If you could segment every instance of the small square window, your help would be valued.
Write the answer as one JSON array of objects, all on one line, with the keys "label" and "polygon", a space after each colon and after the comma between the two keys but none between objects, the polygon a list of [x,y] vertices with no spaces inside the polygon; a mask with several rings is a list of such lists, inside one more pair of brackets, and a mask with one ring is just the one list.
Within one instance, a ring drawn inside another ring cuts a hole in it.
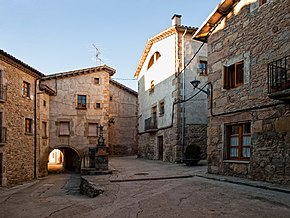
[{"label": "small square window", "polygon": [[98,78],[94,78],[94,83],[96,84],[100,84],[100,79]]},{"label": "small square window", "polygon": [[25,81],[23,81],[22,88],[22,96],[25,97],[30,97],[30,83],[29,83]]},{"label": "small square window", "polygon": [[60,122],[59,129],[59,135],[62,136],[66,136],[70,135],[70,123],[68,122]]},{"label": "small square window", "polygon": [[32,134],[32,119],[28,118],[25,118],[25,133]]},{"label": "small square window", "polygon": [[98,136],[98,123],[90,123],[88,124],[88,128],[89,132],[88,130],[88,136],[94,136],[94,137]]},{"label": "small square window", "polygon": [[100,103],[96,103],[95,107],[98,109],[101,108],[101,104]]}]

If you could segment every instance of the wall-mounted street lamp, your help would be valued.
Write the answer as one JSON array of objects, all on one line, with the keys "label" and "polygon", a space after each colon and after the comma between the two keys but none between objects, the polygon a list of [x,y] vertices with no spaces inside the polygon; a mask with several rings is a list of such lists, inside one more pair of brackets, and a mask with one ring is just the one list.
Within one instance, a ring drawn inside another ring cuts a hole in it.
[{"label": "wall-mounted street lamp", "polygon": [[195,78],[196,79],[190,82],[192,84],[193,88],[193,89],[197,89],[205,93],[205,95],[206,93],[208,97],[210,93],[210,91],[208,88],[207,90],[201,89],[198,87],[200,83],[200,81]]}]

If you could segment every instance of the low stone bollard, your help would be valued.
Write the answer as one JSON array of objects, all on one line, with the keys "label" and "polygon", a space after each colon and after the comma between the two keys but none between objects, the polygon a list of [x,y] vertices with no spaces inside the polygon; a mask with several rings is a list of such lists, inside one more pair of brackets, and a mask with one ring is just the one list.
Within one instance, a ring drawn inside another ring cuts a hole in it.
[{"label": "low stone bollard", "polygon": [[80,193],[83,195],[85,195],[92,198],[96,197],[104,192],[104,189],[102,187],[98,187],[98,186],[94,184],[87,180],[89,179],[85,178],[87,177],[81,176]]}]

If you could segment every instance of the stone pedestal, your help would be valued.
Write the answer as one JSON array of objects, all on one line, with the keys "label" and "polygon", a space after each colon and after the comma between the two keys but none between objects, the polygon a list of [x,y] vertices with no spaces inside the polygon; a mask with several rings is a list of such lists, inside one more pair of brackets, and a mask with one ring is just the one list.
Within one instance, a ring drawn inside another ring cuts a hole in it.
[{"label": "stone pedestal", "polygon": [[105,146],[97,146],[96,150],[97,150],[95,158],[95,169],[98,170],[108,170],[108,148]]}]

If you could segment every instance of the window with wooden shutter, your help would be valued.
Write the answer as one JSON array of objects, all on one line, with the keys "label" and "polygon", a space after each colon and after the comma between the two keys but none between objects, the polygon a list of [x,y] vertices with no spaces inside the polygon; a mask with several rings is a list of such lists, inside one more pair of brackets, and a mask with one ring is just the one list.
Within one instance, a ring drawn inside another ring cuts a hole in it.
[{"label": "window with wooden shutter", "polygon": [[242,61],[229,66],[225,66],[224,69],[224,89],[228,89],[235,88],[244,84],[244,62]]}]

